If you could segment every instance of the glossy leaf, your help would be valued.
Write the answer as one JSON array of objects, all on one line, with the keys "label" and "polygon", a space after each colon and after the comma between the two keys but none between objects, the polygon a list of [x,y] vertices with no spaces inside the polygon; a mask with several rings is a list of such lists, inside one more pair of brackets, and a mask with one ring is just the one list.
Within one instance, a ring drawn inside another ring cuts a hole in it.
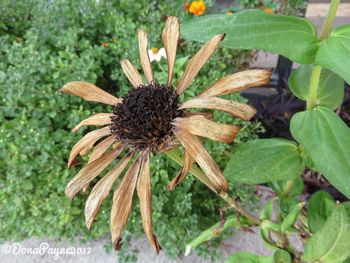
[{"label": "glossy leaf", "polygon": [[273,263],[273,258],[268,256],[259,256],[249,253],[243,252],[239,252],[235,254],[230,256],[225,262],[226,263],[236,263],[240,262],[249,263]]},{"label": "glossy leaf", "polygon": [[306,150],[313,162],[315,169],[319,172],[323,174],[330,183],[346,196],[350,199],[350,130],[342,120],[333,112],[329,109],[324,107],[317,107],[315,110],[300,112],[294,115],[291,121],[291,131],[293,136]]},{"label": "glossy leaf", "polygon": [[308,203],[308,214],[307,212],[308,218],[308,225],[311,232],[314,233],[322,227],[332,212],[335,207],[335,201],[332,196],[328,193],[324,191],[319,191],[314,194],[313,194]]},{"label": "glossy leaf", "polygon": [[258,49],[280,54],[296,62],[306,64],[313,62],[315,53],[318,48],[316,30],[312,23],[306,19],[295,17],[270,14],[260,11],[254,10],[250,10],[231,15],[208,15],[200,18],[194,19],[182,25],[181,29],[182,35],[185,38],[197,41],[204,42],[213,36],[222,33],[226,33],[226,37],[220,46],[237,49]]},{"label": "glossy leaf", "polygon": [[300,176],[304,168],[304,165],[295,143],[282,139],[260,139],[258,140],[253,140],[238,146],[234,152],[224,171],[224,176],[233,182],[238,182],[252,184],[264,183],[276,180],[291,180]]},{"label": "glossy leaf", "polygon": [[327,263],[341,263],[345,261],[348,257],[350,253],[350,225],[348,216],[344,207],[338,204],[329,217],[326,222],[306,243],[304,252],[303,256],[303,260],[310,262],[315,262],[315,261]]},{"label": "glossy leaf", "polygon": [[[335,109],[339,107],[343,101],[344,95],[344,82],[339,76],[327,69],[323,68],[320,76],[318,92],[317,97],[317,105],[325,106],[331,109]],[[309,95],[310,80],[311,78],[313,67],[312,65],[302,65],[292,73],[289,79],[289,86],[294,95],[300,99],[306,101]]]},{"label": "glossy leaf", "polygon": [[344,25],[346,26],[341,26],[332,31],[329,37],[322,42],[321,42],[315,58],[315,63],[329,69],[337,74],[343,78],[346,82],[350,83],[350,29],[350,25]]}]

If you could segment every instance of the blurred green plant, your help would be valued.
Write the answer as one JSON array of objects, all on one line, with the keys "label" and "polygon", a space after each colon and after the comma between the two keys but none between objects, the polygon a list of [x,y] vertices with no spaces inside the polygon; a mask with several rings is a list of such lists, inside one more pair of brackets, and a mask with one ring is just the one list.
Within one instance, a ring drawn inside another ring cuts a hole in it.
[{"label": "blurred green plant", "polygon": [[[104,203],[93,230],[89,233],[85,228],[83,214],[86,196],[81,196],[70,203],[64,193],[65,185],[78,170],[68,171],[65,166],[71,147],[81,136],[82,130],[75,135],[66,128],[72,128],[81,120],[103,109],[97,105],[92,105],[72,96],[62,96],[58,91],[65,83],[75,80],[84,80],[94,83],[112,93],[124,94],[129,88],[118,63],[122,58],[130,58],[139,68],[136,29],[143,25],[150,34],[151,46],[159,47],[164,15],[175,15],[186,20],[181,1],[92,1],[88,0],[76,1],[14,1],[2,0],[0,10],[0,152],[0,242],[7,240],[20,240],[28,237],[51,238],[81,238],[85,240],[100,237],[109,233],[109,222],[110,198]],[[190,177],[172,193],[166,192],[166,185],[177,173],[179,166],[173,161],[158,157],[152,164],[153,219],[156,233],[168,255],[174,258],[185,250],[184,244],[218,219],[217,208],[223,205],[207,188]],[[235,71],[251,59],[250,52],[220,49],[213,60],[207,64],[184,96],[200,92],[227,72]],[[230,156],[231,146],[209,142],[205,143],[213,158],[223,169]],[[179,49],[175,75],[182,74],[188,55],[194,54],[200,45],[182,42]],[[131,231],[138,237],[143,233],[139,209],[133,210],[124,241],[131,240]],[[259,123],[244,123],[244,128],[236,141],[240,142],[255,138],[263,129]],[[232,190],[244,203],[254,202],[253,188],[238,186]],[[124,261],[135,261],[135,253],[125,245],[118,257]],[[235,121],[227,115],[215,113],[215,119],[219,121]],[[153,64],[155,71],[165,67],[165,60]],[[202,248],[198,253],[209,257],[208,248]],[[244,100],[236,94],[235,100]]]}]

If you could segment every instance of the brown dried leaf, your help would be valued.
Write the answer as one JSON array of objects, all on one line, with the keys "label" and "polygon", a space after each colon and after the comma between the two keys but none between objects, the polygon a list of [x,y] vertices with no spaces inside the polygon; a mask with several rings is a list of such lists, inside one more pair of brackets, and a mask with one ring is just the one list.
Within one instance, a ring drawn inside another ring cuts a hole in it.
[{"label": "brown dried leaf", "polygon": [[152,223],[152,196],[151,189],[150,166],[150,155],[147,149],[142,155],[142,164],[138,181],[137,187],[137,191],[140,201],[140,207],[143,225],[145,233],[153,248],[158,255],[161,248],[156,237],[153,232]]},{"label": "brown dried leaf", "polygon": [[201,108],[217,110],[223,111],[228,113],[235,117],[240,118],[244,120],[249,120],[256,114],[256,110],[252,107],[246,104],[236,102],[215,97],[208,98],[194,98],[183,103],[180,107],[180,109],[193,108]]},{"label": "brown dried leaf", "polygon": [[220,79],[216,82],[209,88],[197,97],[203,98],[226,95],[231,93],[241,91],[253,87],[259,87],[264,85],[268,85],[270,78],[272,73],[271,70],[266,70],[255,69],[251,70],[247,70],[230,75],[228,75]]},{"label": "brown dried leaf", "polygon": [[72,149],[70,155],[68,162],[68,167],[71,167],[72,164],[77,155],[80,153],[83,155],[87,153],[93,146],[96,141],[105,136],[110,135],[110,129],[109,127],[106,127],[99,129],[88,133],[75,144]]},{"label": "brown dried leaf", "polygon": [[216,123],[207,119],[203,116],[197,116],[193,116],[185,118],[176,118],[173,122],[175,126],[181,129],[184,129],[190,133],[199,136],[208,138],[214,140],[228,143],[232,143],[237,135],[241,128],[240,126]]},{"label": "brown dried leaf", "polygon": [[216,189],[217,193],[219,193],[222,191],[227,191],[228,187],[228,184],[222,173],[219,168],[215,162],[208,153],[201,142],[197,137],[182,129],[174,131],[175,135],[185,148],[198,164],[206,175],[207,175],[214,188]]},{"label": "brown dried leaf", "polygon": [[79,172],[67,185],[65,192],[68,198],[72,200],[76,194],[86,186],[90,182],[95,178],[111,163],[116,159],[119,154],[123,151],[125,147],[122,147],[116,150],[113,150],[107,153],[100,158],[89,164],[79,171]]},{"label": "brown dried leaf", "polygon": [[91,155],[89,159],[88,163],[90,163],[100,158],[108,149],[115,141],[115,137],[112,135],[103,140],[95,146]]},{"label": "brown dried leaf", "polygon": [[143,85],[142,78],[135,67],[129,60],[125,59],[120,62],[122,69],[129,81],[135,88],[141,86],[139,85]]},{"label": "brown dried leaf", "polygon": [[212,38],[206,43],[203,46],[189,61],[186,68],[184,73],[178,85],[177,90],[176,90],[179,95],[183,93],[193,80],[203,66],[211,56],[217,48],[222,40],[224,39],[225,35],[226,34],[219,34],[221,35],[217,35]]},{"label": "brown dried leaf", "polygon": [[82,98],[87,101],[100,102],[105,104],[114,105],[119,103],[123,101],[122,100],[118,98],[117,98],[101,89],[90,83],[82,81],[74,81],[68,83],[64,85],[60,92],[62,92],[81,97]]},{"label": "brown dried leaf", "polygon": [[150,60],[148,53],[148,37],[147,32],[141,29],[138,32],[138,39],[140,56],[140,60],[142,67],[144,73],[148,82],[151,83],[154,79],[153,73]]},{"label": "brown dried leaf", "polygon": [[139,155],[138,159],[132,164],[124,176],[118,188],[114,194],[113,199],[113,203],[111,213],[110,225],[111,229],[113,248],[118,251],[121,247],[121,239],[120,237],[124,229],[129,217],[131,211],[133,194],[136,186],[140,168],[141,164],[141,155]]},{"label": "brown dried leaf", "polygon": [[192,166],[194,162],[194,160],[188,152],[187,150],[184,150],[184,162],[183,166],[175,178],[168,184],[167,188],[169,191],[173,191],[175,187],[181,183],[188,173]]},{"label": "brown dried leaf", "polygon": [[101,205],[108,195],[114,183],[127,166],[134,153],[135,152],[129,152],[126,156],[119,161],[117,165],[100,180],[98,182],[93,188],[86,202],[85,209],[85,219],[87,228],[90,229]]},{"label": "brown dried leaf", "polygon": [[169,16],[171,17],[168,17],[164,28],[162,34],[162,38],[166,52],[168,65],[168,79],[167,84],[169,87],[172,85],[172,81],[174,69],[176,54],[177,46],[180,35],[180,30],[179,21],[177,17]]},{"label": "brown dried leaf", "polygon": [[82,121],[71,130],[74,132],[75,132],[83,126],[91,125],[100,126],[107,125],[111,123],[111,117],[115,114],[111,113],[100,113],[93,115]]}]

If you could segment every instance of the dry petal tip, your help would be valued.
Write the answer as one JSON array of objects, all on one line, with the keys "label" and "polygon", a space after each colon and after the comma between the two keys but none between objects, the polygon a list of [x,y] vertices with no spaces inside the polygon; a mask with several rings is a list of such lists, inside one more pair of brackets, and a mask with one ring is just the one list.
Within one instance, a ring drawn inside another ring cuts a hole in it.
[{"label": "dry petal tip", "polygon": [[113,240],[112,244],[113,242],[113,247],[115,251],[119,251],[121,249],[122,243],[121,244],[122,238],[118,238],[117,240]]}]

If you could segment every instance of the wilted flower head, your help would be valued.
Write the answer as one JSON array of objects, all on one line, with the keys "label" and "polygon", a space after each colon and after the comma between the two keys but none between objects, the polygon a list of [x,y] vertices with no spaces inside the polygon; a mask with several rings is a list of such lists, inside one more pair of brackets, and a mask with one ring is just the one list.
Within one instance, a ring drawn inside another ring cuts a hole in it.
[{"label": "wilted flower head", "polygon": [[67,184],[66,194],[71,199],[98,176],[118,158],[119,162],[95,184],[87,200],[85,210],[86,225],[90,229],[102,203],[108,195],[117,179],[127,169],[121,182],[114,194],[110,222],[113,243],[115,250],[121,247],[121,235],[130,215],[133,195],[136,188],[140,201],[140,206],[143,225],[146,235],[156,252],[159,253],[160,246],[152,230],[152,216],[150,166],[151,156],[180,146],[184,146],[184,166],[167,187],[170,191],[183,180],[193,164],[197,163],[207,176],[210,188],[219,193],[227,190],[228,184],[218,166],[205,149],[201,141],[202,137],[231,144],[242,127],[226,124],[213,123],[210,112],[187,112],[188,109],[201,108],[212,110],[221,110],[244,120],[249,120],[255,113],[255,108],[218,97],[248,88],[267,84],[272,72],[265,70],[249,70],[223,77],[198,96],[180,104],[179,97],[188,87],[205,63],[211,56],[224,38],[224,34],[217,35],[210,39],[189,61],[183,75],[175,89],[172,85],[177,44],[180,36],[178,18],[168,17],[162,35],[168,63],[168,74],[167,83],[159,84],[155,81],[147,48],[148,39],[146,31],[138,30],[140,58],[145,80],[141,76],[133,64],[128,60],[121,60],[121,67],[133,87],[123,98],[118,98],[89,83],[80,81],[67,83],[62,89],[63,92],[79,96],[86,100],[112,105],[113,112],[96,114],[80,122],[73,130],[73,132],[86,125],[104,126],[104,127],[88,133],[74,146],[69,157],[68,166],[72,165],[78,155],[87,154],[92,148],[92,153],[87,165]]}]

